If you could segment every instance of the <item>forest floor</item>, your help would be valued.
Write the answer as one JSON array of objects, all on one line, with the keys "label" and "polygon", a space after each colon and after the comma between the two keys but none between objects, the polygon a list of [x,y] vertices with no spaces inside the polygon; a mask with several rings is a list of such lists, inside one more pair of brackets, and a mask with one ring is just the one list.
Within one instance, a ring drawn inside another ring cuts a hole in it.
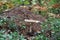
[{"label": "forest floor", "polygon": [[[8,11],[3,12],[3,14],[0,15],[0,18],[6,18],[8,20],[3,26],[0,26],[0,29],[5,29],[6,31],[5,33],[9,34],[11,32],[17,31],[20,36],[20,34],[23,34],[27,40],[31,40],[31,37],[33,37],[39,34],[39,33],[41,33],[42,28],[41,28],[41,25],[42,23],[45,22],[48,17],[48,16],[42,16],[42,15],[35,14],[28,9],[26,8],[23,8],[23,7],[17,7],[17,8],[14,8]],[[48,30],[46,34],[47,36],[51,37],[51,30]],[[11,25],[12,23],[15,23],[17,26],[14,26],[10,28],[8,25],[10,25],[10,22],[11,22]],[[30,21],[25,21],[25,19],[30,20]],[[36,23],[36,21],[40,21]],[[55,17],[57,17],[54,15]],[[30,22],[32,20],[32,22]],[[52,16],[53,16],[53,15]],[[48,24],[49,25],[49,24]],[[50,26],[49,27],[50,27]],[[14,27],[15,27],[15,28]]]},{"label": "forest floor", "polygon": [[[39,33],[40,33],[41,28],[40,24],[45,21],[45,17],[44,17],[41,15],[34,14],[34,13],[27,9],[22,7],[16,7],[18,8],[14,8],[8,11],[5,11],[2,15],[1,13],[0,18],[8,18],[9,20],[13,19],[17,26],[18,26],[17,29],[14,30],[13,28],[11,29],[7,26],[9,25],[8,22],[2,27],[0,27],[0,30],[2,28],[3,30],[3,28],[7,30],[6,32],[8,32],[6,33],[12,32],[16,30],[18,30],[20,35],[21,34],[22,34],[26,36],[27,37],[27,36],[30,37],[37,35]],[[41,21],[37,23],[32,21],[33,22],[28,22],[24,21],[25,19],[30,20],[32,20]],[[25,24],[26,28],[24,27],[22,28],[21,26],[23,25],[24,26]],[[10,30],[9,32],[7,31]],[[27,38],[27,39],[28,39],[29,38]]]}]

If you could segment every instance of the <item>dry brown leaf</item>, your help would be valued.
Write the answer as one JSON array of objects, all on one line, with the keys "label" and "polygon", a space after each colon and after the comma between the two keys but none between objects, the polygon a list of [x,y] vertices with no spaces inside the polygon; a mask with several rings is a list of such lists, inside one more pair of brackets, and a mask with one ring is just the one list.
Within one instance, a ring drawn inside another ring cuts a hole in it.
[{"label": "dry brown leaf", "polygon": [[0,2],[0,6],[4,5],[3,4],[3,2]]},{"label": "dry brown leaf", "polygon": [[41,11],[46,11],[47,9],[47,7],[43,7],[36,4],[37,5],[33,5],[32,7],[33,9],[37,9]]},{"label": "dry brown leaf", "polygon": [[56,4],[52,5],[53,8],[57,8],[60,7],[60,4]]},{"label": "dry brown leaf", "polygon": [[13,8],[15,6],[11,3],[8,3],[6,4],[8,8]]}]

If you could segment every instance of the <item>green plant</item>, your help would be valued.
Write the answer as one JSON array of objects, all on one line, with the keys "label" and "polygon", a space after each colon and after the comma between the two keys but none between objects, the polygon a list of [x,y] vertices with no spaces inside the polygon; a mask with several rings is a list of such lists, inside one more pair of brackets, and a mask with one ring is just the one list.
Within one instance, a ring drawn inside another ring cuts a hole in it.
[{"label": "green plant", "polygon": [[21,29],[26,29],[26,27],[27,26],[23,25],[22,24]]},{"label": "green plant", "polygon": [[0,18],[0,26],[1,26],[7,23],[8,22],[7,18]]},{"label": "green plant", "polygon": [[7,30],[0,30],[0,40],[4,40],[8,39],[11,40],[19,40],[17,39],[22,40],[26,40],[22,34],[20,36],[16,31],[14,32],[10,32],[10,34],[5,34],[5,31]]},{"label": "green plant", "polygon": [[37,35],[34,40],[49,40],[49,38],[44,35],[46,34],[43,33],[41,33]]},{"label": "green plant", "polygon": [[[41,27],[42,26],[43,34],[46,30],[51,30],[51,33],[52,35],[51,36],[54,37],[55,40],[57,39],[58,40],[59,39],[59,37],[60,36],[59,33],[60,33],[59,29],[60,30],[60,19],[57,18],[53,18],[53,17],[48,17],[45,23],[42,23]],[[59,36],[58,36],[59,35]]]},{"label": "green plant", "polygon": [[52,8],[51,7],[50,12],[56,14],[60,14],[60,8]]}]

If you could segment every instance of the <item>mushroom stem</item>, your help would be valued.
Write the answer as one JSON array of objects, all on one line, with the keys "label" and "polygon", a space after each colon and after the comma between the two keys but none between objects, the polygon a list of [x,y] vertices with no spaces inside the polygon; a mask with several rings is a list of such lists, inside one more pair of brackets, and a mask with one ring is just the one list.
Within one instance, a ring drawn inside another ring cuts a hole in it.
[{"label": "mushroom stem", "polygon": [[36,20],[28,19],[23,20],[26,22],[31,22],[40,23],[40,21]]}]

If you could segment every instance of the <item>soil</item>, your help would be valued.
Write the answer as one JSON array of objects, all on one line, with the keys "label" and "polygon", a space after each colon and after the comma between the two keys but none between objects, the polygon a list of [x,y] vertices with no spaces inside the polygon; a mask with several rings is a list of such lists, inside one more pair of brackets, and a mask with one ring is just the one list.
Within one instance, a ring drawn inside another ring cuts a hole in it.
[{"label": "soil", "polygon": [[[14,21],[18,26],[19,34],[22,34],[27,37],[28,36],[35,36],[38,32],[39,34],[40,29],[41,31],[41,27],[40,24],[42,23],[35,23],[31,22],[33,23],[27,22],[25,22],[24,19],[28,19],[37,20],[41,22],[44,22],[45,20],[45,18],[43,16],[35,14],[28,9],[26,8],[20,7],[16,7],[18,8],[14,8],[8,11],[6,11],[2,14],[0,16],[3,16],[11,19],[12,17],[14,20]],[[26,29],[21,29],[21,27],[23,24],[26,25]]]}]

